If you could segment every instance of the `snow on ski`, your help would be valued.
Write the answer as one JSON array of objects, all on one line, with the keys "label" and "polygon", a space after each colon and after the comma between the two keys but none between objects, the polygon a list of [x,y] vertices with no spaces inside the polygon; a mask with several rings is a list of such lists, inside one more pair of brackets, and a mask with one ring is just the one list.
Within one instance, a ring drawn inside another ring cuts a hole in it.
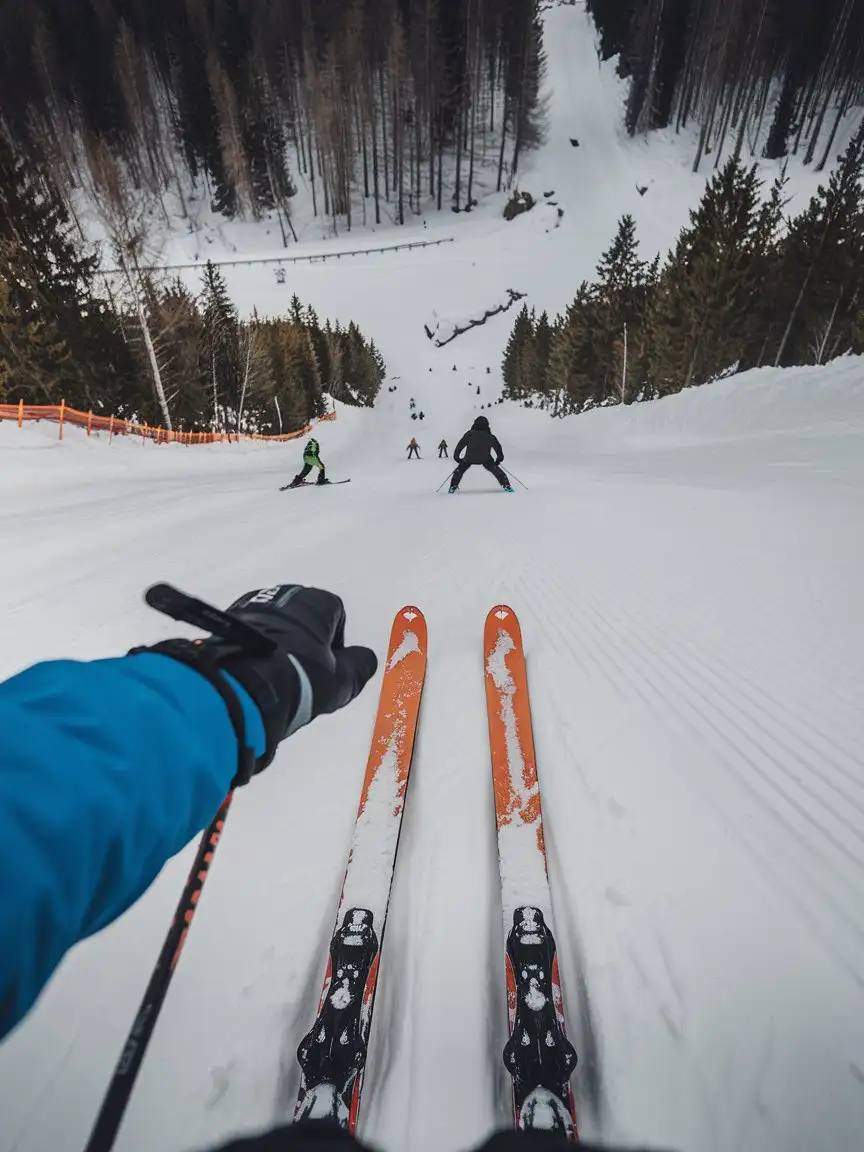
[{"label": "snow on ski", "polygon": [[484,669],[493,778],[506,951],[509,1039],[502,1058],[513,1079],[514,1120],[518,1128],[547,1129],[565,1133],[573,1140],[579,1139],[570,1078],[576,1065],[576,1051],[567,1039],[555,943],[551,928],[552,914],[525,662],[520,624],[512,608],[499,604],[488,613],[484,631]]},{"label": "snow on ski", "polygon": [[316,1021],[300,1044],[297,1055],[303,1074],[294,1120],[332,1119],[353,1133],[356,1127],[385,925],[426,667],[427,629],[423,614],[415,607],[405,607],[397,614],[392,628],[374,732]]}]

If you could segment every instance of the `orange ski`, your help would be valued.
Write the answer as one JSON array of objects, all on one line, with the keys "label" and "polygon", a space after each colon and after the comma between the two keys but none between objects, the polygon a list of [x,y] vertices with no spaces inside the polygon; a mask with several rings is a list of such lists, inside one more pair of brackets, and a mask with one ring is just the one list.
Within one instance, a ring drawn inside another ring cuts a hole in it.
[{"label": "orange ski", "polygon": [[423,615],[416,607],[406,607],[397,614],[392,628],[376,721],[316,1022],[297,1050],[303,1074],[294,1120],[331,1120],[353,1133],[357,1123],[380,958],[426,666],[427,630]]},{"label": "orange ski", "polygon": [[509,1039],[502,1056],[513,1081],[514,1121],[518,1128],[544,1129],[565,1133],[572,1139],[579,1139],[570,1078],[576,1065],[576,1051],[567,1039],[556,949],[551,927],[551,899],[547,872],[541,808],[522,635],[518,619],[511,608],[499,604],[488,613],[484,633],[484,666],[506,948]]}]

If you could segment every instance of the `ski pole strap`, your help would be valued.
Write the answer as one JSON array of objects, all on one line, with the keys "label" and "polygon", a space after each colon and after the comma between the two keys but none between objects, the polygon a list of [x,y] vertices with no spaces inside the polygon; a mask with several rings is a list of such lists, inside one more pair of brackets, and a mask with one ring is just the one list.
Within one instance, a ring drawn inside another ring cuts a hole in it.
[{"label": "ski pole strap", "polygon": [[238,748],[238,769],[231,785],[232,789],[247,784],[255,771],[257,760],[254,748],[247,744],[245,715],[242,704],[231,682],[215,660],[211,659],[199,643],[183,639],[170,639],[153,645],[134,648],[127,654],[132,655],[150,653],[167,656],[197,672],[207,680],[223,700],[237,740]]}]

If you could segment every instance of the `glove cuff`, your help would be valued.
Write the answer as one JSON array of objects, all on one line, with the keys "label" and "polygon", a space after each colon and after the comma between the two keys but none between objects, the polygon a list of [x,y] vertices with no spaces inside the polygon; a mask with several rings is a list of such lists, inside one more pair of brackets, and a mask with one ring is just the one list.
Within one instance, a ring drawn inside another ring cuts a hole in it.
[{"label": "glove cuff", "polygon": [[258,765],[254,748],[247,744],[246,725],[243,707],[236,692],[217,661],[213,659],[202,645],[183,639],[174,639],[161,642],[151,646],[144,646],[131,649],[129,655],[151,653],[166,656],[190,668],[205,678],[223,700],[236,736],[238,748],[238,768],[231,784],[231,789],[246,785],[253,775],[273,759],[266,752],[262,765]]},{"label": "glove cuff", "polygon": [[313,707],[314,703],[312,686],[308,676],[300,661],[293,655],[288,653],[288,658],[296,670],[300,688],[300,697],[296,713],[284,737],[292,736],[296,731],[310,723],[313,717]]}]

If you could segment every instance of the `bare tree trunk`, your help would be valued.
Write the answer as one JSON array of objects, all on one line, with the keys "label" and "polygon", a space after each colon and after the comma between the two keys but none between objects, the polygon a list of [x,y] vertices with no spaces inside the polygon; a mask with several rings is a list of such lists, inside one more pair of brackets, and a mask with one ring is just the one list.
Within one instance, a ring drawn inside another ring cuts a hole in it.
[{"label": "bare tree trunk", "polygon": [[511,182],[516,175],[524,137],[525,126],[524,122],[527,85],[529,69],[529,63],[532,57],[533,43],[534,9],[530,6],[526,6],[527,26],[524,32],[524,39],[521,82],[518,103],[518,112],[515,123],[515,134],[512,166],[510,177]]},{"label": "bare tree trunk", "polygon": [[822,365],[826,359],[826,352],[836,317],[837,312],[843,295],[843,291],[842,287],[833,307],[831,315],[821,335],[816,340],[811,348],[814,355],[814,361],[816,365]]},{"label": "bare tree trunk", "polygon": [[722,157],[733,109],[734,102],[734,98],[730,92],[727,100],[717,140],[716,154],[714,164],[715,170],[719,165]]},{"label": "bare tree trunk", "polygon": [[854,85],[851,79],[846,87],[843,97],[839,103],[837,112],[824,152],[820,161],[816,168],[816,171],[823,171],[828,161],[840,123],[848,110],[852,95]]},{"label": "bare tree trunk", "polygon": [[460,210],[462,158],[462,122],[464,114],[464,104],[461,91],[459,97],[459,107],[455,138],[456,148],[456,169],[454,198],[454,204],[456,212]]},{"label": "bare tree trunk", "polygon": [[[678,101],[678,108],[676,124],[676,135],[685,126],[689,117],[693,96],[697,86],[697,76],[695,66],[695,58],[698,41],[695,35],[690,37],[683,67],[681,81],[681,91]],[[693,16],[693,27],[698,29],[702,19],[702,4],[700,0]]]},{"label": "bare tree trunk", "polygon": [[646,134],[650,130],[656,90],[656,79],[657,69],[660,57],[661,43],[660,34],[665,0],[659,0],[659,8],[654,18],[655,26],[655,35],[644,99],[640,111],[635,128],[637,133]]},{"label": "bare tree trunk", "polygon": [[700,135],[696,158],[693,167],[693,173],[698,172],[701,160],[713,130],[719,98],[719,93],[715,89],[710,117],[707,122],[703,124]]},{"label": "bare tree trunk", "polygon": [[167,430],[172,431],[173,427],[160,367],[142,298],[142,289],[136,268],[134,275],[130,270],[125,257],[121,256],[121,265],[130,288],[150,367],[154,390]]},{"label": "bare tree trunk", "polygon": [[759,112],[754,132],[750,140],[750,153],[752,157],[758,148],[758,144],[761,133],[771,88],[771,78],[769,77],[763,81]]},{"label": "bare tree trunk", "polygon": [[381,224],[378,152],[377,135],[377,114],[376,101],[373,84],[370,88],[371,103],[372,157],[373,181],[375,208],[375,218],[376,224]]},{"label": "bare tree trunk", "polygon": [[626,322],[625,321],[623,332],[624,341],[623,344],[623,361],[622,378],[620,392],[620,400],[622,405],[626,404],[627,386],[628,352],[628,331]]},{"label": "bare tree trunk", "polygon": [[404,117],[401,100],[402,62],[402,51],[396,51],[391,66],[394,74],[392,78],[392,96],[393,100],[392,123],[394,155],[394,179],[397,196],[398,217],[400,225],[404,225]]},{"label": "bare tree trunk", "polygon": [[815,96],[818,78],[815,74],[810,80],[803,96],[796,107],[795,117],[799,125],[793,148],[793,155],[797,155],[800,147],[805,128],[805,122],[810,112],[811,104]]},{"label": "bare tree trunk", "polygon": [[313,141],[311,122],[311,118],[307,111],[306,116],[307,121],[308,137],[309,172],[310,176],[313,206],[313,215],[317,218],[318,212],[316,189],[315,152],[315,147]]},{"label": "bare tree trunk", "polygon": [[215,346],[211,335],[211,378],[213,409],[213,423],[212,427],[214,432],[218,431],[219,418],[218,413],[218,386],[216,366],[216,355]]},{"label": "bare tree trunk", "polygon": [[755,74],[757,66],[757,56],[761,43],[763,27],[768,4],[768,0],[762,0],[762,4],[758,23],[755,35],[752,39],[750,56],[747,67],[745,82],[747,97],[739,111],[740,119],[739,131],[734,152],[735,158],[740,158],[753,103],[758,87]]},{"label": "bare tree trunk", "polygon": [[494,133],[495,123],[495,97],[496,93],[498,65],[497,52],[492,55],[490,71],[490,108],[489,131]]},{"label": "bare tree trunk", "polygon": [[823,240],[820,244],[813,262],[807,272],[795,303],[790,313],[788,320],[774,363],[775,368],[779,366],[793,327],[811,279],[816,261],[821,250],[824,239],[823,233]]},{"label": "bare tree trunk", "polygon": [[438,88],[437,77],[433,64],[433,23],[432,18],[433,8],[430,0],[426,0],[426,76],[428,111],[429,163],[429,197],[435,197],[435,142],[434,130]]},{"label": "bare tree trunk", "polygon": [[308,171],[305,133],[303,129],[302,122],[304,115],[304,103],[300,95],[298,78],[294,86],[295,90],[295,105],[297,109],[298,130],[295,135],[295,149],[297,152],[300,163],[300,169],[304,176]]},{"label": "bare tree trunk", "polygon": [[383,154],[385,185],[385,200],[389,201],[390,195],[389,170],[388,161],[387,136],[386,110],[387,106],[385,87],[384,71],[383,68],[379,70],[379,81],[381,108]]},{"label": "bare tree trunk", "polygon": [[340,184],[343,196],[348,229],[350,233],[352,225],[353,146],[351,135],[352,119],[351,115],[350,90],[345,92],[341,106],[339,150],[340,158]]},{"label": "bare tree trunk", "polygon": [[422,189],[422,149],[421,118],[419,112],[419,107],[415,106],[415,179],[416,213],[419,215],[421,211]]},{"label": "bare tree trunk", "polygon": [[437,207],[439,211],[442,209],[443,191],[443,164],[444,138],[442,118],[440,108],[438,114],[438,172]]},{"label": "bare tree trunk", "polygon": [[362,148],[364,192],[364,199],[368,199],[370,195],[369,184],[369,172],[366,133],[361,112],[360,103],[359,90],[355,105],[356,113],[356,128],[357,136]]},{"label": "bare tree trunk", "polygon": [[330,193],[330,177],[329,166],[325,161],[320,140],[316,140],[316,145],[318,164],[318,168],[321,179],[324,197],[324,215],[329,217],[331,200]]},{"label": "bare tree trunk", "polygon": [[250,375],[252,359],[253,340],[255,339],[254,332],[251,327],[247,326],[245,335],[246,337],[246,354],[236,426],[236,430],[239,437],[242,430],[242,418]]},{"label": "bare tree trunk", "polygon": [[[477,107],[479,100],[480,85],[479,80],[479,62],[476,83],[472,84],[471,103],[470,141],[469,167],[467,197],[467,206],[470,211],[472,204],[473,188],[475,164]],[[478,30],[477,39],[477,51],[478,57],[480,47]]]},{"label": "bare tree trunk", "polygon": [[504,100],[504,109],[502,119],[502,127],[498,166],[497,185],[497,191],[500,192],[502,188],[502,183],[507,132],[508,114],[510,106],[510,100],[505,93]]}]

